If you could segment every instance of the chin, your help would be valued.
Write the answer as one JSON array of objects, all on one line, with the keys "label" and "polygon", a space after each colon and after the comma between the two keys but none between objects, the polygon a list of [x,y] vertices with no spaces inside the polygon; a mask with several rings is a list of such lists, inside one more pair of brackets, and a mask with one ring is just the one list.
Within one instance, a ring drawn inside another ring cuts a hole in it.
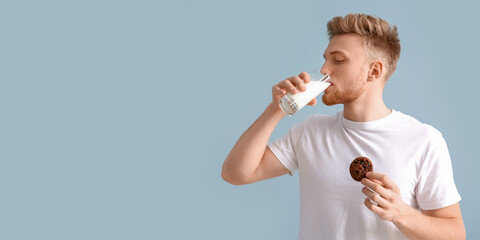
[{"label": "chin", "polygon": [[334,97],[324,94],[322,97],[322,101],[324,104],[328,106],[332,106],[338,104],[342,104],[343,102],[339,99],[333,96]]}]

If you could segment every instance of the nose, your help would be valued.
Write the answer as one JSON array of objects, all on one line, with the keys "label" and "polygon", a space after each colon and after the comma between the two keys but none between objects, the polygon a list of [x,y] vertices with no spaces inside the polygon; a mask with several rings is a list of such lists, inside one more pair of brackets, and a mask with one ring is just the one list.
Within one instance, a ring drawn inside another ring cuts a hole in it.
[{"label": "nose", "polygon": [[324,75],[327,74],[331,75],[331,72],[327,67],[325,62],[320,70],[320,73]]}]

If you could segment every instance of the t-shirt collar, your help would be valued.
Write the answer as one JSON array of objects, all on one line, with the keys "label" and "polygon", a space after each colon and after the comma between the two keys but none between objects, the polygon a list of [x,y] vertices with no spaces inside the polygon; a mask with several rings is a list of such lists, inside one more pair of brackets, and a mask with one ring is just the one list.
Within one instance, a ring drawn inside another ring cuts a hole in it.
[{"label": "t-shirt collar", "polygon": [[344,111],[342,111],[338,113],[342,115],[340,117],[342,121],[342,125],[346,128],[355,129],[373,129],[388,125],[390,123],[394,121],[398,114],[397,110],[392,109],[391,113],[385,117],[377,120],[364,122],[358,122],[349,120],[344,117],[343,112]]}]

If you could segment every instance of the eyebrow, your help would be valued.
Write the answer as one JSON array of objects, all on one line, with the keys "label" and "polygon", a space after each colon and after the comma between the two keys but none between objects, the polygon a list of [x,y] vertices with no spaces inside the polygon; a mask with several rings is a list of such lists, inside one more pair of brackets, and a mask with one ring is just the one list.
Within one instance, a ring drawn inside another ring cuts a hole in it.
[{"label": "eyebrow", "polygon": [[[335,50],[336,51],[329,52],[327,55],[330,55],[341,54],[346,56],[346,55],[343,51]],[[325,60],[326,58],[326,56],[324,53],[323,56]]]}]

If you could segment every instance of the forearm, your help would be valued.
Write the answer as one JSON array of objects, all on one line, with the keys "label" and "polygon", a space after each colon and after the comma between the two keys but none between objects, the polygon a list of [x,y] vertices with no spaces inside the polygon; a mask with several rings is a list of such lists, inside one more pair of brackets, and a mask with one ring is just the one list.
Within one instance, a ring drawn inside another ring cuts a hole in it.
[{"label": "forearm", "polygon": [[232,181],[241,181],[247,179],[255,170],[258,166],[265,152],[268,142],[273,131],[280,121],[285,115],[283,112],[278,112],[271,103],[262,114],[242,135],[234,146],[224,162],[222,169],[222,175],[227,177]]},{"label": "forearm", "polygon": [[402,233],[406,235],[408,239],[413,240],[431,240],[441,240],[446,239],[450,240],[455,239],[465,239],[465,229],[462,220],[454,218],[441,218],[428,216],[412,208],[409,214],[394,221],[394,223]]}]

